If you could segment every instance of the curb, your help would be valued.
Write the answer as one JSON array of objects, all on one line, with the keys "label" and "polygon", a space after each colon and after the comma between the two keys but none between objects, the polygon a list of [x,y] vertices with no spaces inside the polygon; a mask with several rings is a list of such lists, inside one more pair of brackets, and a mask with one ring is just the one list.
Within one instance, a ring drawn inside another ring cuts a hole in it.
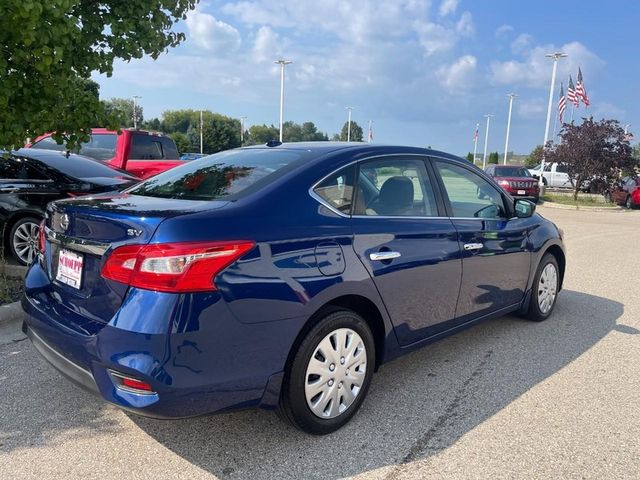
[{"label": "curb", "polygon": [[618,206],[610,207],[602,207],[580,206],[567,205],[558,203],[544,201],[540,201],[537,206],[539,206],[557,209],[568,210],[576,210],[588,212],[602,212],[623,213],[628,211],[628,210]]},{"label": "curb", "polygon": [[0,306],[0,327],[13,322],[17,322],[23,319],[24,313],[20,301],[11,303]]},{"label": "curb", "polygon": [[0,273],[2,273],[9,277],[18,278],[25,278],[28,268],[27,266],[17,265],[12,265],[4,263],[0,263]]}]

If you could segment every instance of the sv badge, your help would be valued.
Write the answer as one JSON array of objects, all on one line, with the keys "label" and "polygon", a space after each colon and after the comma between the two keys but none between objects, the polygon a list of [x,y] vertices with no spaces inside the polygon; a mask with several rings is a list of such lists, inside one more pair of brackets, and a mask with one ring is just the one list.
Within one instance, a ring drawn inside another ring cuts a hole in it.
[{"label": "sv badge", "polygon": [[142,235],[143,232],[144,231],[131,228],[129,229],[127,229],[127,235],[129,236],[136,237]]}]

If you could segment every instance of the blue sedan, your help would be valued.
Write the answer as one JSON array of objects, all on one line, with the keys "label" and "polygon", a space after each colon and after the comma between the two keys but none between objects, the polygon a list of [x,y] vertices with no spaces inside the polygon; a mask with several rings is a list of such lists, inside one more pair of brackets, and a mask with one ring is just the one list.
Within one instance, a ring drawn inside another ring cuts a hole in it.
[{"label": "blue sedan", "polygon": [[515,312],[536,322],[551,316],[565,271],[565,254],[560,230],[536,213],[531,201],[510,198],[492,179],[466,161],[446,153],[418,148],[346,143],[271,144],[237,149],[197,159],[116,194],[68,199],[51,203],[40,231],[39,255],[28,271],[22,305],[28,315],[23,328],[39,352],[64,375],[112,403],[137,414],[159,418],[177,418],[250,407],[275,409],[296,427],[315,435],[337,430],[354,416],[364,401],[374,373],[384,362],[487,319]]}]

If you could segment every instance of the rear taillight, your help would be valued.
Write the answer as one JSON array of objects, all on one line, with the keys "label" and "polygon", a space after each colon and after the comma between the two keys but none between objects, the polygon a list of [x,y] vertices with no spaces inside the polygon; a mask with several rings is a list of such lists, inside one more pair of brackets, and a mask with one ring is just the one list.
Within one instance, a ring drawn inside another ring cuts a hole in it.
[{"label": "rear taillight", "polygon": [[46,246],[45,227],[45,220],[42,220],[39,227],[38,238],[38,244],[39,252],[43,254],[45,253]]},{"label": "rear taillight", "polygon": [[107,259],[101,271],[103,277],[138,288],[166,292],[191,292],[216,290],[214,277],[254,247],[255,243],[248,241],[230,241],[226,242],[191,242],[139,245],[127,245],[115,249]]}]

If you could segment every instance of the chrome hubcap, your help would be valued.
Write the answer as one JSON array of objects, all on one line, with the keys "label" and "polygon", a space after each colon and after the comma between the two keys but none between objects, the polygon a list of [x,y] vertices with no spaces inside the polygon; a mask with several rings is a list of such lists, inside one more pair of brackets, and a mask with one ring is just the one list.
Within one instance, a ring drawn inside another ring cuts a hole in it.
[{"label": "chrome hubcap", "polygon": [[556,268],[552,263],[548,263],[544,268],[540,277],[538,288],[538,303],[540,311],[544,314],[548,313],[552,308],[556,298],[558,282]]},{"label": "chrome hubcap", "polygon": [[18,259],[25,263],[30,264],[37,254],[38,250],[38,246],[39,224],[28,222],[19,226],[16,230],[13,237],[13,245]]},{"label": "chrome hubcap", "polygon": [[351,406],[361,390],[365,377],[367,362],[365,345],[358,333],[348,328],[341,328],[330,333],[319,343],[310,359],[305,376],[305,394],[308,406],[315,415],[324,419],[336,418]]}]

